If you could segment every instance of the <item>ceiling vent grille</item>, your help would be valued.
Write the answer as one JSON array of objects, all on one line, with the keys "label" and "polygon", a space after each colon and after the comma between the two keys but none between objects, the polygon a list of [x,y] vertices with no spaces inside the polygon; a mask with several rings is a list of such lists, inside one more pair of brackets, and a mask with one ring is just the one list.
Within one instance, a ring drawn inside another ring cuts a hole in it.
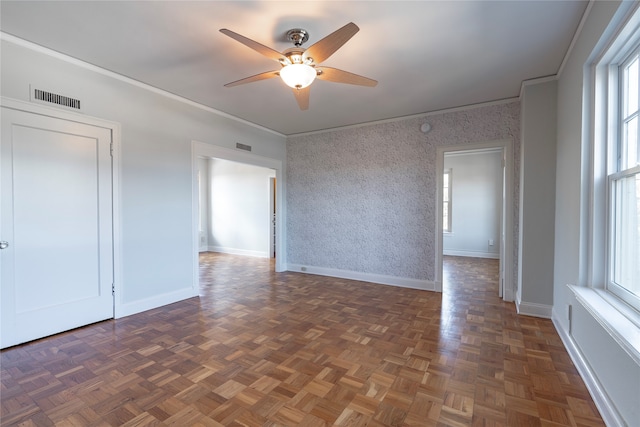
[{"label": "ceiling vent grille", "polygon": [[239,149],[247,151],[251,151],[252,149],[253,148],[249,145],[242,144],[240,143],[236,143],[236,148]]},{"label": "ceiling vent grille", "polygon": [[57,94],[37,89],[34,89],[34,98],[38,100],[59,105],[70,108],[76,109],[80,110],[80,100]]}]

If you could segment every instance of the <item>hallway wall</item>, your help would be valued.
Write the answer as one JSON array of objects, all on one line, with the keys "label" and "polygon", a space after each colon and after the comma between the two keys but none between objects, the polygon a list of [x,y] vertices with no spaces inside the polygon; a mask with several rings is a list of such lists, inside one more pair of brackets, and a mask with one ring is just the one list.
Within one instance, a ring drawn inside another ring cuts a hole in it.
[{"label": "hallway wall", "polygon": [[269,257],[269,247],[271,228],[270,185],[270,178],[275,178],[275,171],[270,169],[219,159],[208,159],[208,207],[207,230],[208,250],[218,252],[261,257]]}]

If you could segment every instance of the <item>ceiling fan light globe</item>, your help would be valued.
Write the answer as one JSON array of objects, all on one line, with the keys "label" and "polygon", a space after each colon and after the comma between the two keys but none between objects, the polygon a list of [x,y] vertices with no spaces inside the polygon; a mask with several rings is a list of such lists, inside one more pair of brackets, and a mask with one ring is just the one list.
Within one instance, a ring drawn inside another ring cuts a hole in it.
[{"label": "ceiling fan light globe", "polygon": [[280,76],[285,84],[292,88],[301,89],[309,86],[314,80],[317,74],[315,68],[305,64],[292,64],[284,67],[280,70]]}]

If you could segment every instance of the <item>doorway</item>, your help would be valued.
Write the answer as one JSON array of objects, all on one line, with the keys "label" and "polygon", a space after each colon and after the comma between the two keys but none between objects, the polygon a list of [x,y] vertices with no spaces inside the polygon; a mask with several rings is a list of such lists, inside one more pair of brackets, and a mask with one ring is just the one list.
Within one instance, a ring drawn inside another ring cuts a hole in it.
[{"label": "doorway", "polygon": [[[194,278],[197,286],[199,275],[199,251],[201,238],[199,225],[201,216],[199,203],[200,197],[200,188],[198,184],[198,162],[200,158],[217,159],[269,169],[276,173],[272,181],[267,179],[265,183],[265,190],[269,191],[268,187],[272,185],[274,189],[275,221],[275,226],[271,229],[276,231],[273,244],[278,252],[278,256],[275,261],[274,268],[276,272],[286,271],[286,261],[285,257],[286,251],[284,231],[283,226],[284,184],[282,161],[257,155],[243,151],[231,149],[201,142],[192,141],[192,164],[193,190],[192,194],[193,206],[193,258]],[[274,220],[272,213],[265,211],[270,223]]]},{"label": "doorway", "polygon": [[274,189],[272,183],[275,178],[275,170],[258,166],[215,158],[198,158],[200,186],[200,252],[205,251],[247,256],[269,258],[273,258],[273,221],[274,209],[272,201]]},{"label": "doorway", "polygon": [[[502,178],[502,187],[500,192],[501,202],[496,209],[500,218],[498,228],[498,236],[499,242],[492,242],[499,244],[498,256],[499,260],[499,295],[506,301],[513,301],[513,220],[512,216],[513,210],[513,152],[511,140],[497,140],[483,143],[441,147],[437,148],[436,170],[437,196],[436,256],[436,290],[442,292],[443,276],[444,232],[444,203],[445,197],[443,189],[445,166],[445,156],[477,152],[497,151],[501,153],[502,160],[500,165]],[[455,182],[455,171],[451,180]],[[492,243],[489,238],[486,245]],[[455,210],[455,201],[452,209]]]}]

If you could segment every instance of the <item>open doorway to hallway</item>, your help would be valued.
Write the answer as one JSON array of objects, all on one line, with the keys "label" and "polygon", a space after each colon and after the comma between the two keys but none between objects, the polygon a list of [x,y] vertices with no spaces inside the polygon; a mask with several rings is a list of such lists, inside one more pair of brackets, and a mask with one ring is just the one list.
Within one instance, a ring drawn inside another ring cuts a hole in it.
[{"label": "open doorway to hallway", "polygon": [[[507,301],[513,301],[512,278],[512,259],[513,235],[511,214],[513,202],[512,161],[511,140],[503,140],[485,143],[437,148],[437,174],[438,196],[437,200],[438,212],[436,266],[436,287],[444,291],[445,273],[450,277],[452,268],[462,268],[474,259],[494,260],[498,267],[498,275],[496,279],[496,294]],[[459,262],[447,257],[460,258]],[[488,261],[480,264],[494,264]],[[467,257],[469,262],[463,262]]]},{"label": "open doorway to hallway", "polygon": [[[247,152],[194,141],[192,141],[192,192],[193,268],[195,285],[199,285],[201,249],[257,257],[272,258],[270,264],[275,272],[286,271],[286,248],[283,230],[283,207],[285,202],[283,168],[281,161]],[[273,259],[275,247],[280,255]],[[241,183],[247,184],[249,189],[241,188]],[[206,194],[210,199],[206,201],[202,194]]]},{"label": "open doorway to hallway", "polygon": [[[450,287],[462,285],[455,280],[446,281],[460,275],[456,269],[469,269],[463,273],[468,277],[480,277],[485,278],[480,283],[495,285],[495,295],[502,295],[499,286],[499,274],[489,280],[491,275],[487,269],[495,264],[498,272],[501,246],[501,227],[503,196],[503,172],[502,163],[503,155],[501,147],[486,149],[444,153],[443,200],[443,292],[447,295],[456,291]],[[495,262],[477,262],[477,260],[491,260]]]},{"label": "open doorway to hallway", "polygon": [[248,256],[268,258],[274,257],[275,230],[273,225],[275,217],[275,170],[268,168],[216,158],[198,158],[199,191],[199,252],[209,251]]}]

